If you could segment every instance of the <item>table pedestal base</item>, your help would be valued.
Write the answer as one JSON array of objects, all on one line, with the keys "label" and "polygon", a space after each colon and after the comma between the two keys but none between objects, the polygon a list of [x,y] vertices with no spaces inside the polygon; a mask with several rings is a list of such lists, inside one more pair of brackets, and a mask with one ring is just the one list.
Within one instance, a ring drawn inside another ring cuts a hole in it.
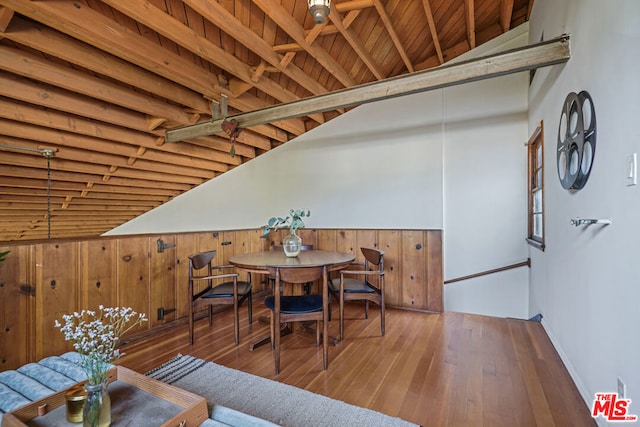
[{"label": "table pedestal base", "polygon": [[[249,349],[251,351],[266,344],[271,344],[271,339],[270,334],[267,335],[250,344]],[[280,332],[281,338],[294,332],[293,330],[286,324],[282,324]]]}]

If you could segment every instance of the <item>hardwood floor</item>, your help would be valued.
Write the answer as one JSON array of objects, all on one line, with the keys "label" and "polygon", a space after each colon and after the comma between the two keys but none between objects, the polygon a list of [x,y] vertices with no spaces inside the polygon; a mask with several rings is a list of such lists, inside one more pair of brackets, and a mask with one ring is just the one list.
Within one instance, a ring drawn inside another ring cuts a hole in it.
[{"label": "hardwood floor", "polygon": [[[254,325],[247,325],[246,306],[241,312],[241,343],[237,348],[234,344],[232,315],[230,310],[214,315],[214,327],[210,329],[206,320],[197,321],[194,346],[189,346],[187,324],[147,339],[130,343],[123,348],[126,354],[118,363],[143,373],[180,354],[188,354],[226,366],[302,388],[353,404],[372,409],[425,426],[583,426],[595,424],[563,364],[539,323],[449,312],[442,315],[387,309],[386,336],[380,337],[379,311],[370,310],[370,319],[365,321],[363,306],[357,303],[347,304],[345,311],[345,340],[336,346],[330,346],[328,371],[322,371],[322,349],[315,346],[315,337],[297,332],[282,339],[281,374],[275,377],[273,356],[269,344],[250,352],[249,343],[268,332],[268,325],[257,321],[258,315],[268,315],[268,310],[259,301],[254,306]],[[330,334],[338,337],[337,304],[334,304],[333,320],[330,324]]]}]

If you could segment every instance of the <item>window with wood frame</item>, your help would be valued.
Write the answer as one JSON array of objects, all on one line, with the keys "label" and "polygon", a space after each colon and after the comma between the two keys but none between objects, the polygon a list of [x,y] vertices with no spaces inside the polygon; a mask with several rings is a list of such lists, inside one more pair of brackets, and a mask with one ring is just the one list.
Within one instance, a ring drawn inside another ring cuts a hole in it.
[{"label": "window with wood frame", "polygon": [[544,251],[545,246],[544,233],[544,172],[543,161],[544,157],[543,136],[543,124],[541,122],[532,135],[527,143],[528,149],[528,235],[527,240],[529,244],[538,248]]}]

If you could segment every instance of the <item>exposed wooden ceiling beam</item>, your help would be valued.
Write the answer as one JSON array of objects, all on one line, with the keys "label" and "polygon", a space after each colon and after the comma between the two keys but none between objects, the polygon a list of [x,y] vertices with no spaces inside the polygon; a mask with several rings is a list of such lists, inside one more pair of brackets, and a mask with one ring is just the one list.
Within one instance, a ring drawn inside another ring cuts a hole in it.
[{"label": "exposed wooden ceiling beam", "polygon": [[511,26],[511,19],[513,11],[514,0],[501,0],[500,18],[500,22],[501,26],[503,32],[507,32]]},{"label": "exposed wooden ceiling beam", "polygon": [[[89,185],[85,182],[77,182],[58,180],[58,174],[55,174],[51,181],[51,191],[54,192],[58,190],[67,195],[79,194],[83,197],[111,198],[124,196],[137,198],[142,197],[150,197],[162,201],[168,200],[178,195],[183,191],[182,187],[178,188],[167,188],[161,187],[156,184],[152,187],[147,186],[123,185],[114,182]],[[46,198],[47,192],[47,173],[46,168],[38,168],[30,170],[32,178],[26,178],[17,174],[28,170],[25,168],[0,165],[0,172],[4,173],[0,184],[0,194],[5,194],[12,189],[19,191],[27,191],[31,194],[38,194],[39,190]]]},{"label": "exposed wooden ceiling beam", "polygon": [[299,97],[268,78],[261,78],[256,82],[252,82],[252,72],[250,66],[199,34],[189,27],[182,24],[162,10],[142,0],[101,0],[106,4],[168,38],[172,39],[186,49],[196,54],[249,84],[254,85],[265,93],[282,102],[289,102],[299,99]]},{"label": "exposed wooden ceiling beam", "polygon": [[[104,193],[89,193],[85,194],[81,191],[71,191],[51,190],[49,194],[52,200],[73,199],[82,200],[85,204],[104,203],[100,201],[110,201],[117,204],[125,203],[128,201],[134,201],[140,204],[154,205],[163,202],[167,198],[146,194],[115,193],[110,194]],[[42,197],[47,197],[48,193],[46,188],[26,188],[4,187],[0,186],[0,200],[5,201],[15,201],[16,203],[31,202],[42,202]]]},{"label": "exposed wooden ceiling beam", "polygon": [[[490,78],[538,68],[568,61],[570,57],[570,39],[567,34],[557,38],[544,42],[505,52],[451,65],[443,66],[407,75],[366,84],[290,103],[278,105],[261,110],[242,114],[227,118],[236,120],[240,127],[244,128],[259,124],[290,117],[296,117],[313,112],[325,111],[354,106],[386,99]],[[218,132],[223,120],[216,120],[166,131],[166,139],[171,142]]]},{"label": "exposed wooden ceiling beam", "polygon": [[335,5],[331,5],[329,17],[341,35],[345,38],[356,54],[365,65],[378,80],[384,79],[386,77],[371,55],[366,49],[360,39],[355,35],[353,31],[345,27],[343,24],[341,15],[336,10]]},{"label": "exposed wooden ceiling beam", "polygon": [[[28,17],[104,51],[205,95],[210,99],[218,99],[222,93],[230,97],[230,106],[242,111],[264,108],[264,102],[253,96],[244,95],[234,99],[231,92],[219,83],[215,75],[176,54],[162,48],[157,44],[119,24],[83,4],[72,2],[60,2],[20,0],[0,0],[1,4],[20,14]],[[278,134],[277,130],[271,131],[267,128],[282,125],[286,131],[299,135],[305,131],[304,123],[298,120],[290,127],[283,126],[288,123],[276,123],[253,129],[265,135],[284,142],[288,139]]]},{"label": "exposed wooden ceiling beam", "polygon": [[[172,163],[215,170],[223,163],[236,165],[240,164],[240,159],[229,156],[230,144],[228,140],[214,136],[206,137],[207,148],[197,147],[192,144],[177,146],[173,144],[168,144],[159,149],[155,137],[120,126],[112,126],[103,122],[95,122],[79,117],[70,122],[68,115],[55,110],[40,108],[2,97],[0,101],[0,117],[12,120],[18,119],[22,122],[88,136],[98,136],[103,139],[135,146],[139,146],[153,150],[161,151],[172,157]],[[255,149],[244,144],[236,143],[236,154],[249,158],[255,158]],[[195,162],[201,166],[196,166]]]},{"label": "exposed wooden ceiling beam", "polygon": [[386,10],[384,5],[381,0],[373,0],[374,5],[385,27],[406,67],[409,72],[414,72],[415,70],[411,61],[402,43]]},{"label": "exposed wooden ceiling beam", "polygon": [[202,93],[218,96],[222,93],[231,94],[218,84],[216,77],[202,69],[197,69],[192,62],[187,61],[177,54],[159,49],[158,45],[121,25],[81,3],[69,2],[37,2],[21,0],[2,0],[2,3],[19,13],[84,42],[97,47],[104,51],[200,92],[204,87],[208,89]]},{"label": "exposed wooden ceiling beam", "polygon": [[476,46],[475,31],[475,0],[465,0],[465,17],[467,33],[467,39],[469,44],[469,48],[473,50]]},{"label": "exposed wooden ceiling beam", "polygon": [[422,0],[422,2],[430,31],[439,62],[442,64],[444,63],[444,58],[442,52],[442,48],[439,39],[434,17],[431,8],[429,0]]},{"label": "exposed wooden ceiling beam", "polygon": [[[123,191],[129,191],[129,188],[144,188],[148,189],[146,194],[159,188],[169,190],[175,190],[183,192],[193,188],[193,184],[167,181],[166,179],[161,181],[146,179],[122,177],[113,177],[107,182],[103,182],[101,172],[76,172],[64,170],[56,170],[52,182],[53,189],[56,181],[68,183],[80,183],[85,186],[94,187],[102,187],[106,185],[113,189],[117,186],[121,186]],[[32,168],[25,168],[20,166],[4,165],[0,159],[0,174],[3,178],[3,184],[9,179],[6,177],[14,177],[24,179],[24,176],[31,176],[35,179],[46,180],[47,176],[46,163],[41,168],[39,164]],[[52,170],[56,167],[56,163],[52,158]]]},{"label": "exposed wooden ceiling beam", "polygon": [[40,51],[103,75],[106,75],[116,80],[141,89],[173,101],[178,104],[188,106],[201,113],[210,113],[211,105],[198,93],[116,57],[105,53],[76,39],[38,23],[26,20],[20,17],[14,17],[10,28],[4,32],[5,38]]},{"label": "exposed wooden ceiling beam", "polygon": [[252,31],[247,31],[247,27],[239,20],[219,3],[206,0],[185,0],[185,3],[195,10],[212,23],[221,28],[225,28],[225,32],[249,49],[258,55],[265,61],[270,64],[305,88],[312,94],[319,94],[326,93],[329,91],[298,67],[289,63],[283,64],[282,62],[283,58],[274,51],[273,46],[268,43],[262,38]]},{"label": "exposed wooden ceiling beam", "polygon": [[294,20],[289,12],[283,8],[279,1],[271,0],[251,0],[267,15],[321,65],[326,69],[339,81],[346,87],[350,87],[356,84],[355,80],[346,72],[338,62],[334,59],[323,49],[315,44],[312,44],[307,40],[305,32],[301,25]]},{"label": "exposed wooden ceiling beam", "polygon": [[[362,9],[374,6],[374,0],[354,0],[335,4],[336,10],[341,13],[346,13],[347,15],[343,21],[344,25],[347,29]],[[338,29],[326,21],[324,24],[316,24],[309,30],[306,38],[307,44],[312,44],[318,36],[324,36],[338,33]],[[286,44],[273,46],[274,51],[279,52],[287,52],[291,53],[304,50],[304,48],[297,43],[288,43]],[[380,0],[375,0],[376,3],[380,3]]]},{"label": "exposed wooden ceiling beam", "polygon": [[[133,165],[129,166],[125,157],[108,153],[101,153],[93,152],[73,147],[82,147],[82,142],[87,138],[64,135],[57,131],[51,132],[44,130],[35,136],[41,138],[50,137],[43,144],[53,145],[49,141],[55,139],[55,145],[65,144],[65,149],[57,152],[55,157],[51,162],[51,169],[94,174],[103,176],[151,180],[163,182],[170,179],[174,182],[196,185],[214,177],[216,173],[196,169],[140,160]],[[41,156],[15,154],[7,152],[0,159],[0,163],[4,164],[37,168],[41,167],[47,163],[42,161]],[[16,135],[10,135],[8,139],[4,136],[0,136],[0,143],[10,142],[16,145],[37,148],[42,141],[32,141],[21,139]],[[14,124],[16,134],[23,129]],[[86,162],[89,155],[91,163]],[[0,120],[0,126],[5,124]]]},{"label": "exposed wooden ceiling beam", "polygon": [[[8,26],[12,19],[14,15],[14,11],[8,8],[0,6],[0,32],[4,32]],[[0,33],[0,38],[1,40],[2,36]]]},{"label": "exposed wooden ceiling beam", "polygon": [[178,123],[193,123],[192,118],[181,109],[149,96],[145,96],[133,90],[125,88],[120,85],[87,74],[45,59],[40,56],[6,46],[0,44],[0,68],[15,74],[51,84],[79,93],[136,111],[151,115],[165,118]]},{"label": "exposed wooden ceiling beam", "polygon": [[100,102],[81,95],[39,82],[35,82],[27,79],[19,77],[7,72],[0,71],[0,95],[53,109],[110,123],[140,131],[147,131],[147,126],[143,115],[108,103]]}]

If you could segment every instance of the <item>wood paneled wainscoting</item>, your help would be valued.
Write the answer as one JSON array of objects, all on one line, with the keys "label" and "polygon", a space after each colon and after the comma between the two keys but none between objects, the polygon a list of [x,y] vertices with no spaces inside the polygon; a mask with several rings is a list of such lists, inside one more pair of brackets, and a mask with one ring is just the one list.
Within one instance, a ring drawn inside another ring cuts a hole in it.
[{"label": "wood paneled wainscoting", "polygon": [[[185,322],[188,311],[188,254],[206,250],[218,250],[218,263],[226,263],[229,257],[235,254],[267,250],[271,245],[280,243],[283,232],[272,232],[267,240],[262,238],[262,229],[135,236],[125,236],[74,241],[50,241],[16,245],[0,246],[0,252],[11,251],[0,267],[0,371],[11,369],[47,356],[72,350],[53,323],[65,314],[84,309],[97,309],[100,304],[107,306],[130,306],[136,311],[146,313],[150,320],[135,331],[137,336],[171,328]],[[412,310],[443,312],[442,230],[302,229],[298,231],[305,244],[313,244],[315,249],[347,252],[357,254],[357,261],[364,261],[359,247],[375,247],[385,251],[385,297],[388,306]],[[263,277],[253,277],[255,299],[261,299],[266,289]],[[247,274],[240,271],[242,279]]]}]

